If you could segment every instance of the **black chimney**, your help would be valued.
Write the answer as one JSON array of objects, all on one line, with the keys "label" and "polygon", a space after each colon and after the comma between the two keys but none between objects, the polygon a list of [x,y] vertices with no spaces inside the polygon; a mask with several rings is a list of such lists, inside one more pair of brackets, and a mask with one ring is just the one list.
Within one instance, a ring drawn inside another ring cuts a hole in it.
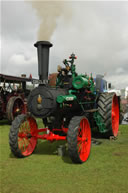
[{"label": "black chimney", "polygon": [[39,79],[43,81],[42,82],[43,84],[47,84],[48,83],[48,79],[49,63],[49,48],[53,46],[50,42],[46,41],[39,41],[35,43],[34,46],[37,47],[38,59],[38,69]]}]

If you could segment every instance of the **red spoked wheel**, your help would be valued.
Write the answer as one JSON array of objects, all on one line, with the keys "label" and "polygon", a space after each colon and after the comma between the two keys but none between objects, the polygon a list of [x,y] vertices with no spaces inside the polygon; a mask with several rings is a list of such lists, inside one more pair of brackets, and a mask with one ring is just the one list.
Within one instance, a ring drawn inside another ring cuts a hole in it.
[{"label": "red spoked wheel", "polygon": [[90,153],[91,143],[91,131],[89,123],[87,119],[83,118],[80,123],[80,126],[78,130],[78,139],[77,137],[78,143],[77,143],[79,155],[80,159],[84,162],[88,159]]},{"label": "red spoked wheel", "polygon": [[37,137],[36,137],[38,133],[38,129],[36,121],[33,117],[25,115],[22,114],[22,115],[17,116],[13,122],[12,121],[12,125],[10,129],[9,140],[10,145],[11,149],[15,156],[20,157],[24,157],[28,156],[32,154],[36,146],[37,142]]},{"label": "red spoked wheel", "polygon": [[7,116],[7,117],[10,122],[13,121],[16,116],[20,114],[24,114],[25,112],[25,107],[23,99],[20,97],[16,97],[14,96],[10,98],[7,104],[6,112]]},{"label": "red spoked wheel", "polygon": [[119,128],[119,106],[118,99],[116,95],[114,95],[112,101],[112,108],[111,112],[112,110],[111,114],[112,126],[112,132],[115,137],[117,136]]},{"label": "red spoked wheel", "polygon": [[70,121],[68,133],[67,139],[68,143],[69,154],[71,158],[74,163],[81,163],[85,162],[88,158],[90,154],[91,146],[91,129],[87,118],[85,117],[81,117],[77,116],[79,117],[73,117],[71,121]]}]

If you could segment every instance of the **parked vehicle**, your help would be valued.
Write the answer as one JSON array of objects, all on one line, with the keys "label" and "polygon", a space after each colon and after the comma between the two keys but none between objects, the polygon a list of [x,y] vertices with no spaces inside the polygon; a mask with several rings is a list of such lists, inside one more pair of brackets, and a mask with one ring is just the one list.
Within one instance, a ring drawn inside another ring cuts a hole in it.
[{"label": "parked vehicle", "polygon": [[31,78],[21,77],[12,76],[8,75],[0,74],[0,119],[6,119],[6,118],[10,121],[8,122],[12,122],[16,116],[23,113],[25,114],[27,111],[27,98],[30,92],[31,91],[26,88],[26,83],[29,82],[33,81],[32,80]]}]

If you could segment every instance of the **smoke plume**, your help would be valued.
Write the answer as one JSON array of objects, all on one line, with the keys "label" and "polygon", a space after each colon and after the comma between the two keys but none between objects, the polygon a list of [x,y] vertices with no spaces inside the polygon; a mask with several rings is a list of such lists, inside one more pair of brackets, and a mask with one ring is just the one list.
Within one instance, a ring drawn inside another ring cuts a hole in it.
[{"label": "smoke plume", "polygon": [[36,11],[37,14],[41,21],[38,33],[38,40],[50,40],[53,33],[57,26],[57,20],[60,16],[64,16],[64,18],[68,18],[69,20],[69,15],[70,13],[67,8],[68,8],[65,3],[66,2],[58,1],[53,2],[51,1],[36,1],[38,2],[35,1],[31,2],[32,6]]}]

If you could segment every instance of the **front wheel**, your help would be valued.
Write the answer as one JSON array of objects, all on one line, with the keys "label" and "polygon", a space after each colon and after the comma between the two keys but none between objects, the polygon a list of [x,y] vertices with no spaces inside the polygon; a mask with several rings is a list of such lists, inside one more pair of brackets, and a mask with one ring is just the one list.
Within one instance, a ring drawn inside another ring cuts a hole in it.
[{"label": "front wheel", "polygon": [[74,163],[81,163],[85,162],[88,158],[90,154],[91,146],[91,130],[88,119],[86,117],[76,116],[72,118],[69,124],[68,134],[67,135],[67,139],[68,145],[69,155]]},{"label": "front wheel", "polygon": [[10,129],[9,138],[9,142],[12,153],[17,157],[24,157],[28,156],[32,154],[35,148],[37,143],[37,139],[36,136],[38,132],[38,130],[36,121],[32,116],[28,116],[28,115],[23,114],[18,116],[17,116],[12,123],[12,125]]}]

